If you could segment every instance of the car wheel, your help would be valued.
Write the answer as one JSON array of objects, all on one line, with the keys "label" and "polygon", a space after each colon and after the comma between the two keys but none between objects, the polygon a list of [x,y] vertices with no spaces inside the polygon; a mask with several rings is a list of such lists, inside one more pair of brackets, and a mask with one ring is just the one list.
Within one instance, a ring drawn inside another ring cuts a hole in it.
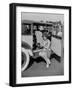
[{"label": "car wheel", "polygon": [[24,48],[22,48],[21,51],[22,60],[21,61],[21,71],[27,70],[25,69],[28,67],[30,59],[29,60],[29,55],[27,50]]}]

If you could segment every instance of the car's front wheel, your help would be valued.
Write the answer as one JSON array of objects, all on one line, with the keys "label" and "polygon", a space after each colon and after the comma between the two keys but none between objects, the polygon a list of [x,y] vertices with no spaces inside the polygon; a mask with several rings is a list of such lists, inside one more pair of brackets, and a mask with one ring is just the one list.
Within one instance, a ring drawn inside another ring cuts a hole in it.
[{"label": "car's front wheel", "polygon": [[21,57],[22,55],[21,64],[21,71],[23,71],[28,67],[30,59],[29,58],[28,50],[27,50],[24,48],[22,48],[21,51]]}]

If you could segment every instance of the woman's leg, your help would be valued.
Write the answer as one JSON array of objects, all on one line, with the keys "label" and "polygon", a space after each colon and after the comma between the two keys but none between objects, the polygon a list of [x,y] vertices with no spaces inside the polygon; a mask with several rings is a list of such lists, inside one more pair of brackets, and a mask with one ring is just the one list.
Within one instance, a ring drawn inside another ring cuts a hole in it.
[{"label": "woman's leg", "polygon": [[45,52],[40,52],[39,55],[44,58],[44,59],[46,62],[46,67],[48,68],[50,63],[51,63],[48,57],[47,58],[47,53]]}]

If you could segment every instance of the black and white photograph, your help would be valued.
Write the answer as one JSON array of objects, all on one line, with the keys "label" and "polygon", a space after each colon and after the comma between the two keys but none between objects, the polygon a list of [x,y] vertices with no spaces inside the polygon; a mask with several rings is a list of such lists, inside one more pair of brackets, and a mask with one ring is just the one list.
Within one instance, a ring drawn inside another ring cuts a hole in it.
[{"label": "black and white photograph", "polygon": [[12,3],[14,4],[10,4],[10,86],[24,86],[39,85],[58,84],[71,83],[71,7],[65,6],[44,5],[32,4],[22,4]]},{"label": "black and white photograph", "polygon": [[50,13],[46,14],[42,13],[33,13],[22,12],[21,15],[21,31],[22,29],[21,36],[21,56],[22,54],[21,59],[22,57],[21,69],[22,77],[26,77],[41,76],[51,76],[64,75],[64,42],[63,44],[64,40],[64,16],[65,15],[56,13],[54,14]]}]

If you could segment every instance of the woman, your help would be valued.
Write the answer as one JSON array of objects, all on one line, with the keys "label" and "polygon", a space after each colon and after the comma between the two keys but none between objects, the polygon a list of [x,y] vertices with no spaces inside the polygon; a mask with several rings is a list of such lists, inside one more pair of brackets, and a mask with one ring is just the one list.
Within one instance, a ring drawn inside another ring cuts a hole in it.
[{"label": "woman", "polygon": [[51,63],[49,58],[50,56],[50,41],[51,40],[47,39],[47,34],[45,32],[42,37],[43,37],[43,49],[39,52],[39,56],[43,57],[45,60],[47,64],[46,67],[48,68]]}]

